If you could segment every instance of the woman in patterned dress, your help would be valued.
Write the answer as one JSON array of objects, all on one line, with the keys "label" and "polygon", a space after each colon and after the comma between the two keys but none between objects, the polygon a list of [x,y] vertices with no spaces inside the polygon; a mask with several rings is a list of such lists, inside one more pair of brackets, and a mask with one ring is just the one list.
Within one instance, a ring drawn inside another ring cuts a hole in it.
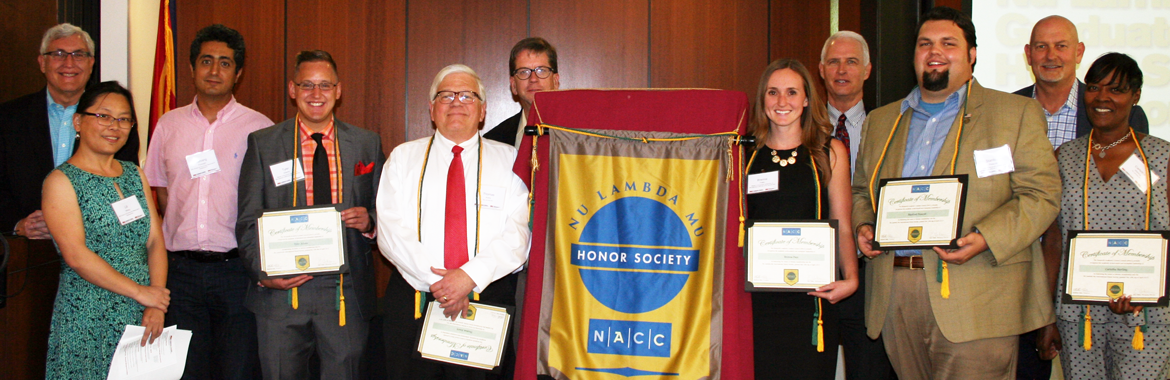
[{"label": "woman in patterned dress", "polygon": [[[1123,295],[1103,305],[1064,304],[1061,297],[1068,260],[1066,255],[1068,230],[1168,230],[1169,224],[1167,177],[1170,171],[1170,142],[1156,137],[1134,132],[1128,123],[1131,109],[1140,99],[1143,76],[1136,62],[1124,54],[1108,53],[1095,61],[1086,73],[1085,110],[1093,127],[1090,134],[1063,144],[1057,152],[1063,186],[1061,213],[1044,237],[1045,256],[1050,280],[1060,279],[1056,284],[1056,310],[1058,334],[1051,325],[1042,330],[1038,346],[1042,356],[1051,357],[1059,350],[1066,379],[1166,379],[1164,372],[1170,368],[1170,310],[1165,307],[1146,307],[1130,305],[1130,295]],[[1087,337],[1082,323],[1087,320],[1091,328]],[[1144,332],[1137,339],[1135,331]]]},{"label": "woman in patterned dress", "polygon": [[143,190],[149,187],[139,169],[132,163],[116,160],[113,156],[125,143],[136,118],[130,92],[115,82],[104,82],[86,91],[80,99],[72,122],[80,138],[76,153],[46,177],[43,188],[44,218],[64,260],[52,317],[46,373],[48,379],[105,379],[115,350],[125,325],[142,325],[147,329],[141,344],[151,341],[162,332],[165,311],[169,303],[169,292],[166,288],[167,259],[153,198],[146,196]]}]

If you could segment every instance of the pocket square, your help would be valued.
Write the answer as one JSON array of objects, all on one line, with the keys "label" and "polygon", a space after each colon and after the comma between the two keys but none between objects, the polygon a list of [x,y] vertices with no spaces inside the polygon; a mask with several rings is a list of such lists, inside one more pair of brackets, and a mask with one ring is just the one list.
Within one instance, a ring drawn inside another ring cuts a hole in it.
[{"label": "pocket square", "polygon": [[370,162],[366,164],[363,164],[359,161],[355,166],[354,176],[358,176],[363,175],[372,172],[374,166],[374,162]]}]

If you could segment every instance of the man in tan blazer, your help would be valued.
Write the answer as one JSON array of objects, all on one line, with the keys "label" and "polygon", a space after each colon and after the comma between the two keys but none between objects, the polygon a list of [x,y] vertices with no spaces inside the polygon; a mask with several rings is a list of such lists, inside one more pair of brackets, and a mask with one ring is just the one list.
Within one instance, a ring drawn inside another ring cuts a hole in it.
[{"label": "man in tan blazer", "polygon": [[[882,336],[895,371],[901,379],[1014,379],[1019,335],[1052,322],[1054,318],[1038,238],[1057,215],[1061,186],[1057,165],[1047,138],[1045,117],[1037,101],[984,88],[971,76],[976,57],[974,27],[969,18],[950,8],[937,7],[924,14],[918,32],[914,63],[918,85],[902,102],[891,103],[869,114],[862,129],[862,144],[853,183],[854,221],[859,249],[871,259],[866,274],[866,323],[869,337]],[[873,249],[875,214],[874,199],[881,179],[946,175],[968,175],[965,212],[957,249],[879,251]]]}]

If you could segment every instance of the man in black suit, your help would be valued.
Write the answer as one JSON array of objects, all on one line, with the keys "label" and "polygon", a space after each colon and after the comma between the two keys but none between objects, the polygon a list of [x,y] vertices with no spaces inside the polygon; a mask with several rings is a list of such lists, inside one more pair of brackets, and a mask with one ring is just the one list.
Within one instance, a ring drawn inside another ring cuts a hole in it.
[{"label": "man in black suit", "polygon": [[[1073,23],[1064,17],[1052,15],[1038,21],[1031,33],[1030,41],[1024,48],[1028,62],[1036,79],[1035,84],[1018,90],[1014,94],[1034,98],[1041,103],[1049,123],[1049,139],[1055,149],[1065,142],[1089,133],[1091,126],[1087,116],[1085,105],[1085,84],[1076,78],[1076,67],[1081,62],[1085,49],[1084,43],[1079,41],[1077,29]],[[1140,106],[1135,106],[1130,116],[1130,124],[1136,132],[1148,133],[1148,121],[1145,113]],[[1071,96],[1075,87],[1076,93],[1075,99]]]},{"label": "man in black suit", "polygon": [[[50,239],[41,211],[41,185],[47,174],[70,157],[75,149],[76,134],[72,122],[76,107],[90,77],[94,62],[94,43],[88,33],[73,25],[65,23],[54,26],[44,33],[37,62],[47,81],[46,88],[0,105],[0,229],[14,226],[15,234],[33,239]],[[138,132],[136,126],[130,131],[127,143],[114,155],[118,159],[138,163]]]},{"label": "man in black suit", "polygon": [[[265,379],[307,379],[312,368],[319,368],[320,379],[363,379],[359,366],[366,345],[370,320],[375,313],[374,276],[371,260],[376,194],[384,159],[378,134],[337,120],[332,111],[342,92],[335,64],[328,52],[315,50],[298,53],[293,79],[288,84],[289,94],[296,102],[298,112],[295,117],[250,134],[240,173],[236,233],[238,247],[255,285],[249,287],[244,305],[255,314],[262,372]],[[307,205],[331,206],[341,210],[347,269],[340,274],[312,275],[272,278],[263,277],[258,241],[257,219],[267,210]],[[319,366],[310,363],[316,356]]]},{"label": "man in black suit", "polygon": [[520,112],[502,122],[484,134],[485,138],[511,145],[518,148],[523,132],[523,128],[527,123],[528,113],[533,104],[534,94],[540,91],[555,90],[559,89],[559,76],[556,50],[549,42],[539,37],[531,37],[519,41],[512,49],[509,62],[510,88],[511,92],[519,101],[522,107]]}]

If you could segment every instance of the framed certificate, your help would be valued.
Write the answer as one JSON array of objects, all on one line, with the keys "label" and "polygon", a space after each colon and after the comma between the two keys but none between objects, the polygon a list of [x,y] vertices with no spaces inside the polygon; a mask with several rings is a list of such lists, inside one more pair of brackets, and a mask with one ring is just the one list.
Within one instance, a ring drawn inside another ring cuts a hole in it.
[{"label": "framed certificate", "polygon": [[746,291],[798,291],[805,292],[836,281],[838,277],[836,265],[838,249],[837,220],[749,220],[745,222],[746,234],[745,254],[746,258],[746,276],[745,287]]},{"label": "framed certificate", "polygon": [[1151,306],[1167,306],[1169,290],[1167,280],[1167,251],[1170,231],[1074,231],[1068,231],[1067,267],[1064,278],[1062,303],[1083,304],[1108,304],[1109,300],[1125,295],[1132,296],[1131,304]]},{"label": "framed certificate", "polygon": [[263,279],[308,274],[324,274],[343,273],[348,271],[345,254],[344,227],[341,220],[340,213],[334,206],[309,206],[295,208],[265,211],[258,220],[259,247],[262,275]]},{"label": "framed certificate", "polygon": [[475,302],[470,303],[468,316],[461,316],[454,320],[444,317],[439,301],[434,301],[428,304],[422,329],[420,333],[417,349],[422,358],[491,371],[498,371],[507,339],[511,320],[510,308]]},{"label": "framed certificate", "polygon": [[880,180],[873,248],[886,250],[901,249],[923,249],[933,247],[958,248],[956,241],[960,234],[963,221],[968,177],[965,175],[885,179]]}]

